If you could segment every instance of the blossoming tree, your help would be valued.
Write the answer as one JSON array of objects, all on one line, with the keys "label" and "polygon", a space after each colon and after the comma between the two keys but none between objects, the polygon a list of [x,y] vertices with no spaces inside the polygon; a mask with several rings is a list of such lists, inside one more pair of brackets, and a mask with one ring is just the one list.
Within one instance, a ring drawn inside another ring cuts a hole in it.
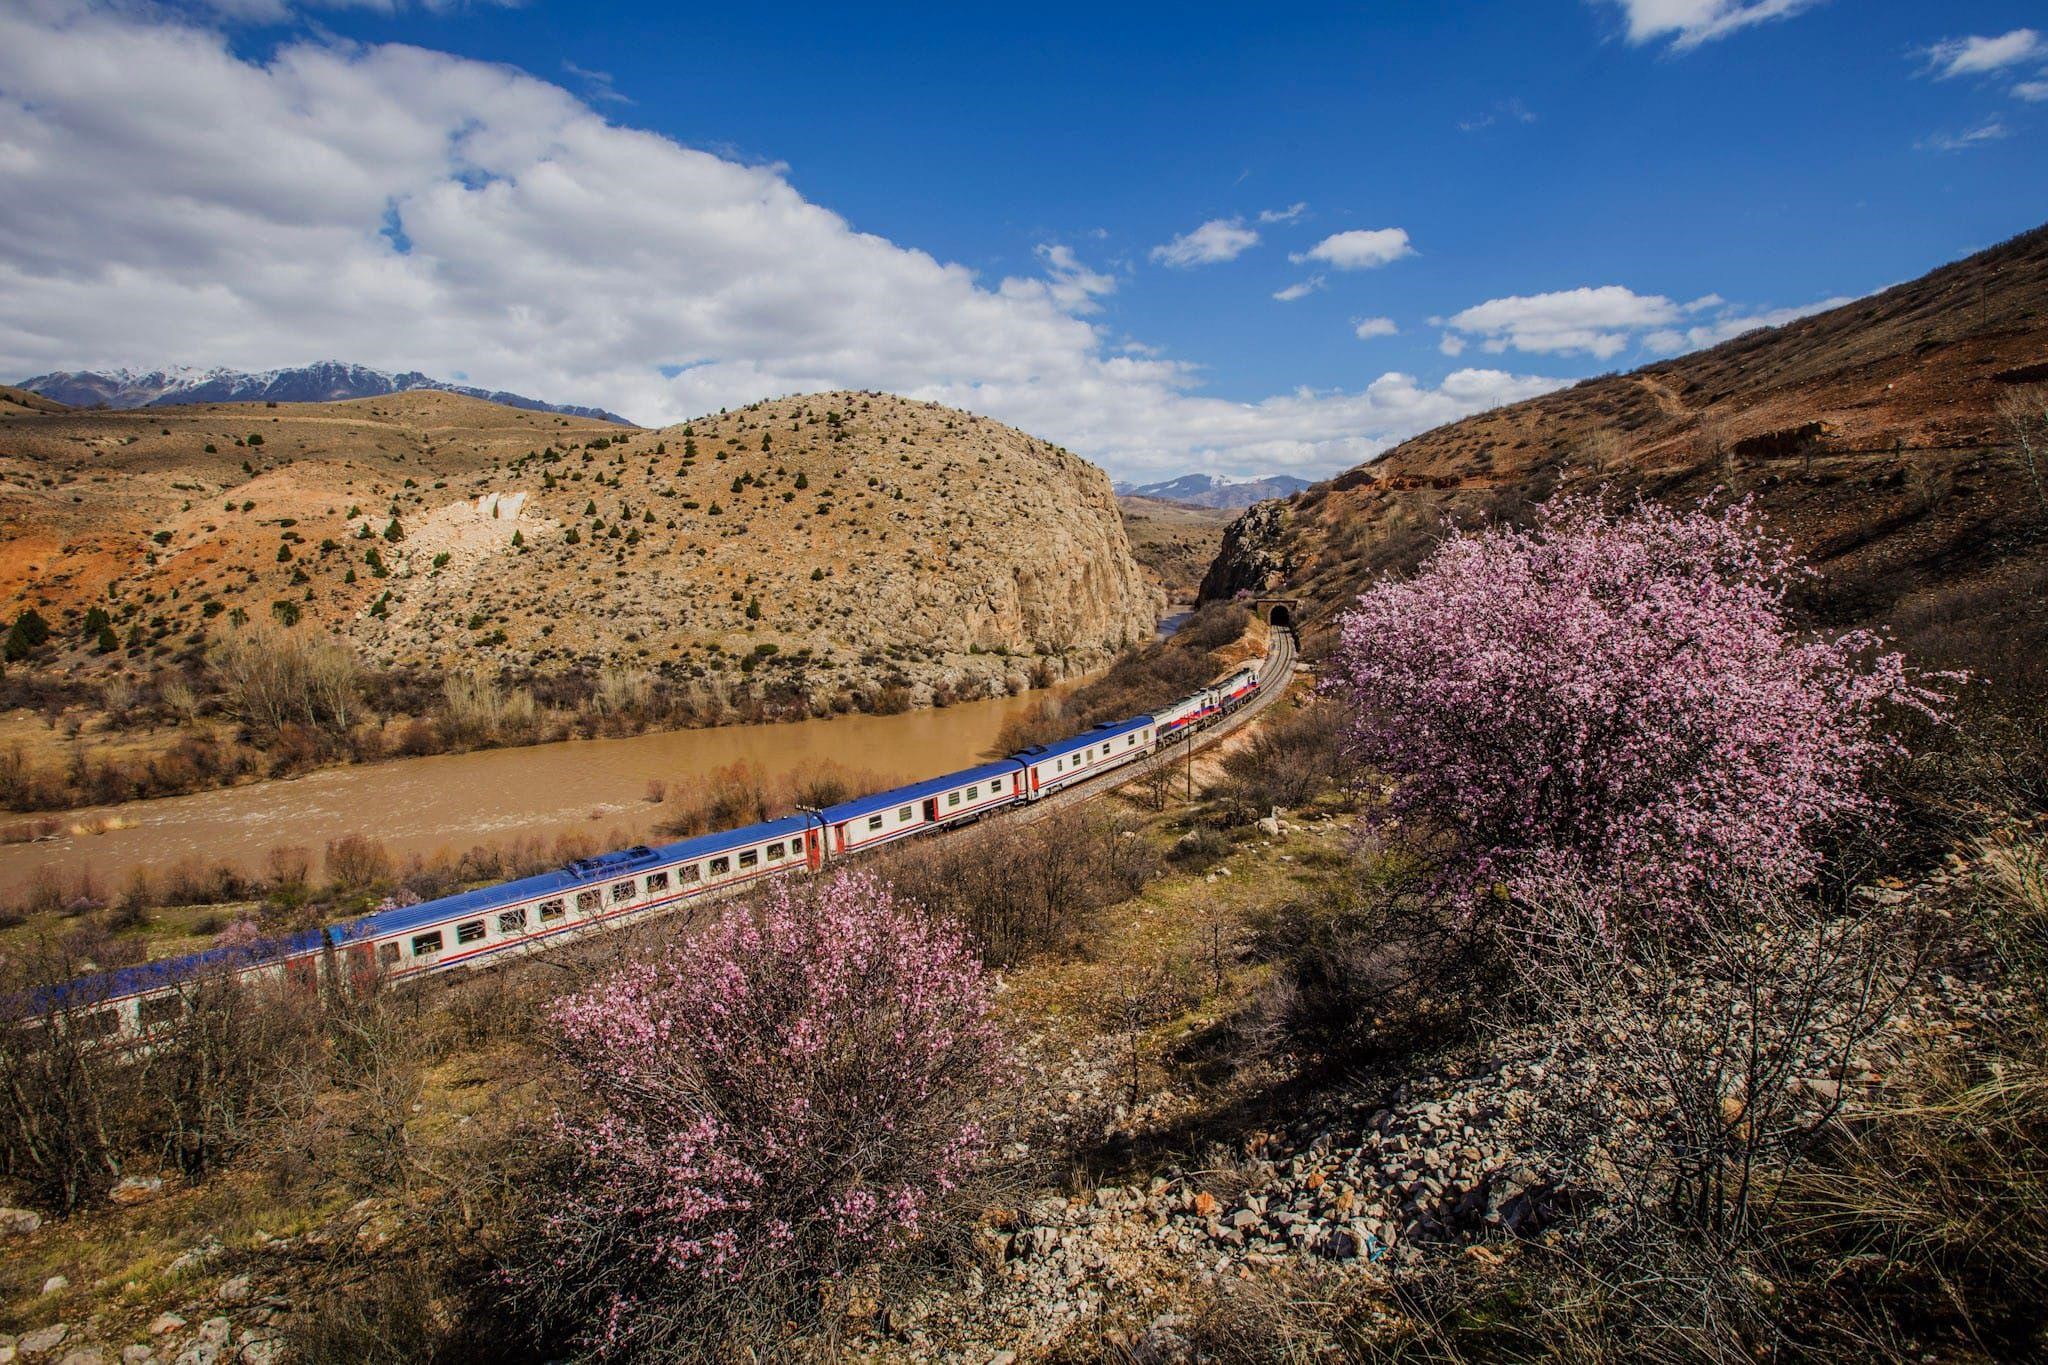
[{"label": "blossoming tree", "polygon": [[1866,631],[1814,639],[1795,629],[1786,610],[1785,587],[1800,568],[1743,503],[1717,514],[1638,504],[1622,511],[1567,499],[1540,513],[1534,527],[1451,535],[1411,579],[1372,586],[1342,619],[1332,685],[1351,703],[1350,751],[1389,786],[1369,820],[1439,855],[1446,888],[1462,892],[1500,884],[1525,897],[1564,882],[1595,886],[1666,921],[1694,916],[1716,885],[1737,874],[1783,885],[1807,883],[1818,868],[1816,837],[1826,825],[1872,808],[1859,780],[1891,750],[1876,722],[1888,704],[1936,711],[1940,698],[1909,680],[1901,658]]},{"label": "blossoming tree", "polygon": [[808,1286],[919,1235],[983,1147],[970,1111],[1002,1068],[983,965],[957,931],[900,902],[871,875],[841,873],[812,888],[775,887],[759,907],[735,906],[655,959],[626,966],[555,1006],[552,1018],[581,1100],[565,1114],[562,1132],[571,1158],[543,1226],[548,1260],[536,1271],[594,1322],[589,1344],[604,1356],[642,1358],[730,1329],[753,1308],[778,1318]]}]

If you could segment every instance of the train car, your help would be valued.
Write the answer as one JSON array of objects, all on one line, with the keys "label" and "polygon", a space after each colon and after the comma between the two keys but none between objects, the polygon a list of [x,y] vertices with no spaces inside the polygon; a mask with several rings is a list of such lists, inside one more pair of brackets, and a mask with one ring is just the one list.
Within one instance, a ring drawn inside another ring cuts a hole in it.
[{"label": "train car", "polygon": [[1121,721],[1105,722],[1084,733],[1062,740],[1028,748],[1013,756],[1026,767],[1029,799],[1035,800],[1070,785],[1149,755],[1157,742],[1154,717],[1143,715]]},{"label": "train car", "polygon": [[1221,683],[1217,684],[1215,690],[1219,696],[1219,704],[1226,712],[1235,710],[1260,689],[1260,671],[1254,666],[1247,664]]},{"label": "train car", "polygon": [[792,816],[656,847],[642,846],[570,863],[560,870],[378,913],[336,927],[333,934],[349,975],[376,975],[392,982],[455,966],[472,966],[673,908],[686,901],[728,894],[768,876],[810,868],[821,857],[812,816]]},{"label": "train car", "polygon": [[326,948],[325,931],[314,928],[285,937],[209,949],[200,953],[99,973],[37,990],[8,1003],[32,1024],[62,1014],[68,1027],[91,1039],[119,1045],[182,1019],[186,1009],[185,989],[194,981],[232,975],[245,981],[289,979],[312,988],[317,982],[318,964]]},{"label": "train car", "polygon": [[821,811],[828,858],[836,858],[871,849],[907,836],[974,819],[1025,799],[1022,762],[1007,759],[844,802]]},{"label": "train car", "polygon": [[1200,721],[1216,713],[1218,703],[1215,689],[1205,688],[1190,696],[1154,712],[1155,740],[1162,742],[1192,727],[1199,728]]}]

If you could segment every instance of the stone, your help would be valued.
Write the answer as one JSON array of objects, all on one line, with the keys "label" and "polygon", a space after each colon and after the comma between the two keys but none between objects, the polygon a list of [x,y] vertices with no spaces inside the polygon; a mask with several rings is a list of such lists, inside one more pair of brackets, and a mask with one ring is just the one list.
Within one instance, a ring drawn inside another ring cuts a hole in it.
[{"label": "stone", "polygon": [[224,1316],[218,1316],[206,1320],[199,1329],[199,1340],[216,1345],[225,1345],[230,1338],[232,1327],[230,1320]]},{"label": "stone", "polygon": [[148,1326],[147,1331],[155,1337],[183,1328],[186,1324],[186,1319],[174,1313],[165,1312],[158,1315]]},{"label": "stone", "polygon": [[157,1358],[153,1349],[147,1345],[136,1343],[124,1347],[122,1353],[123,1365],[151,1365]]},{"label": "stone", "polygon": [[50,1352],[60,1345],[68,1333],[68,1324],[60,1322],[22,1335],[16,1344],[22,1356],[31,1357]]},{"label": "stone", "polygon": [[42,1284],[40,1293],[45,1296],[60,1293],[69,1288],[70,1282],[67,1276],[61,1274],[48,1277]]},{"label": "stone", "polygon": [[247,1303],[252,1296],[252,1277],[245,1274],[233,1277],[223,1282],[217,1292],[217,1297],[223,1304],[238,1305]]},{"label": "stone", "polygon": [[97,1348],[85,1347],[67,1353],[59,1360],[59,1365],[105,1365],[104,1353]]},{"label": "stone", "polygon": [[271,1365],[284,1357],[284,1348],[281,1339],[273,1337],[265,1337],[246,1342],[241,1348],[240,1359],[247,1365]]},{"label": "stone", "polygon": [[13,1208],[0,1208],[0,1236],[25,1236],[38,1230],[42,1223],[42,1215],[32,1210]]},{"label": "stone", "polygon": [[1233,1213],[1228,1220],[1230,1227],[1243,1231],[1259,1226],[1263,1220],[1261,1214],[1249,1208],[1245,1208]]},{"label": "stone", "polygon": [[162,1195],[164,1183],[161,1177],[148,1177],[128,1176],[122,1178],[114,1187],[109,1196],[110,1200],[117,1205],[132,1206],[152,1201]]},{"label": "stone", "polygon": [[1205,1219],[1213,1216],[1219,1210],[1219,1202],[1213,1194],[1205,1191],[1195,1194],[1191,1208],[1197,1216]]}]

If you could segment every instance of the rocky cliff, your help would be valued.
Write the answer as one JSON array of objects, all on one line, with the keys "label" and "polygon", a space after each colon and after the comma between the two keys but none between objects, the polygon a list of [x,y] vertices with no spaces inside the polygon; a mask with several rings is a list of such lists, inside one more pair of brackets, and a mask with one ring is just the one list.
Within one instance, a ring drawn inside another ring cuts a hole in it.
[{"label": "rocky cliff", "polygon": [[1532,506],[1561,492],[1690,504],[1707,497],[1749,496],[1820,572],[1799,603],[1817,625],[1878,624],[1892,627],[1920,653],[2016,681],[2048,660],[2048,517],[2021,437],[2048,453],[2048,232],[2043,228],[1897,287],[1826,313],[1625,374],[1606,376],[1435,429],[1284,502],[1256,504],[1233,524],[1202,588],[1209,600],[1247,589],[1301,593],[1313,629],[1380,575],[1412,569],[1451,525],[1524,518]]},{"label": "rocky cliff", "polygon": [[[53,625],[67,667],[144,669],[198,647],[208,635],[263,619],[342,632],[370,662],[419,668],[627,669],[762,688],[832,706],[894,687],[907,702],[1009,689],[1091,667],[1152,630],[1162,597],[1136,565],[1106,475],[1075,455],[974,414],[872,393],[828,393],[766,403],[655,432],[520,410],[441,393],[418,392],[342,403],[184,406],[140,412],[0,410],[0,614],[35,606]],[[108,612],[120,645],[101,655],[80,632],[92,607]]]}]

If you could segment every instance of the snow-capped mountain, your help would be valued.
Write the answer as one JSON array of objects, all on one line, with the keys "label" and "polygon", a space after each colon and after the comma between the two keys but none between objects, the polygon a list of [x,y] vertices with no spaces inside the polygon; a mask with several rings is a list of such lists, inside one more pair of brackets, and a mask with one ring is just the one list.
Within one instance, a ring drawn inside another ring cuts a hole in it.
[{"label": "snow-capped mountain", "polygon": [[178,367],[140,372],[132,370],[54,372],[22,381],[20,387],[72,406],[126,409],[199,403],[268,401],[283,402],[315,402],[374,397],[420,389],[450,392],[524,409],[605,420],[630,425],[624,418],[603,409],[549,403],[508,392],[496,391],[435,379],[418,372],[388,373],[334,360],[253,373],[221,368],[206,370]]},{"label": "snow-capped mountain", "polygon": [[1117,494],[1181,502],[1210,508],[1233,509],[1270,499],[1286,497],[1310,486],[1308,481],[1285,475],[1276,475],[1254,480],[1233,480],[1211,474],[1197,473],[1162,482],[1141,485],[1119,482],[1113,487]]}]

